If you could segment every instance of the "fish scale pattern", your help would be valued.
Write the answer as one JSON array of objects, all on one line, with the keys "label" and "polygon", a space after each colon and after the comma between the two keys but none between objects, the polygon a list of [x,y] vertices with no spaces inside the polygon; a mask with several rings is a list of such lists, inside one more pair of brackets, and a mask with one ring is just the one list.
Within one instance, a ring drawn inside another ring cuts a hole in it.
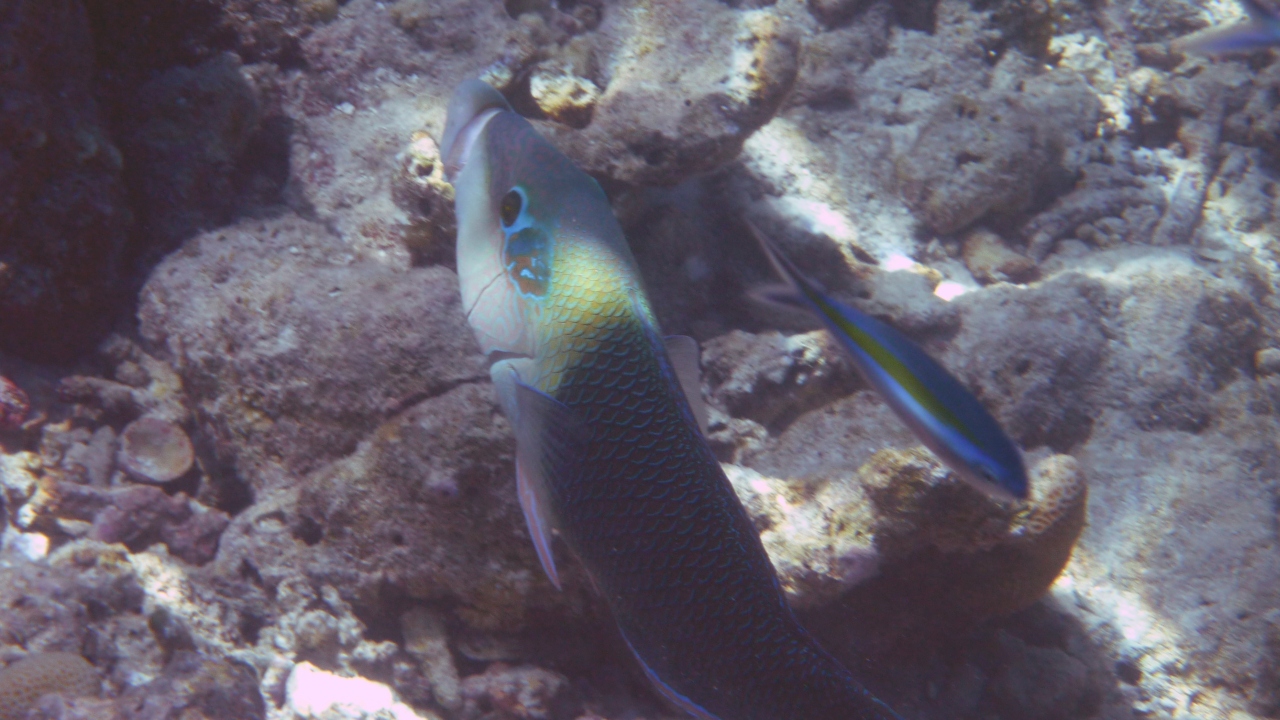
[{"label": "fish scale pattern", "polygon": [[573,410],[589,437],[578,462],[556,474],[554,493],[561,522],[574,530],[565,536],[607,599],[625,638],[648,668],[667,687],[715,717],[730,720],[888,720],[899,717],[864,690],[842,666],[817,645],[790,613],[760,540],[714,456],[695,430],[696,426],[642,298],[625,260],[597,245],[567,242],[560,246],[548,294],[543,300],[543,364],[537,386]]}]

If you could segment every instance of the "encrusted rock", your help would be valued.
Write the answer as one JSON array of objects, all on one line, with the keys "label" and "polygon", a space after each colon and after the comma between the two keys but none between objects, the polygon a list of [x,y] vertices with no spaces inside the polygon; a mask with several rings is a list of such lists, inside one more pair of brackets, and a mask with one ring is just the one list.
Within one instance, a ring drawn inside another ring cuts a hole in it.
[{"label": "encrusted rock", "polygon": [[897,161],[897,173],[902,193],[927,224],[941,235],[957,232],[990,212],[1010,218],[1025,209],[1058,171],[1066,147],[1093,136],[1098,122],[1099,103],[1084,83],[1073,75],[1048,73],[1018,82],[1013,88],[996,88],[977,96],[958,95],[940,106],[921,130],[912,148]]},{"label": "encrusted rock", "polygon": [[588,125],[600,96],[600,88],[589,79],[578,76],[565,68],[540,66],[530,75],[530,93],[540,110],[553,120],[575,128],[582,128]]},{"label": "encrusted rock", "polygon": [[979,229],[969,234],[965,239],[962,253],[966,266],[978,281],[984,284],[996,282],[1025,282],[1035,278],[1037,268],[1034,261],[1008,248],[999,236],[985,229]]},{"label": "encrusted rock", "polygon": [[713,169],[735,158],[747,137],[773,117],[794,82],[798,66],[799,42],[794,32],[775,9],[736,11],[714,0],[704,0],[657,6],[634,1],[610,7],[599,29],[617,55],[600,63],[615,66],[585,130],[556,132],[556,143],[587,172],[630,184],[675,184],[690,176]]},{"label": "encrusted rock", "polygon": [[489,716],[490,712],[507,720],[549,720],[556,709],[556,701],[569,684],[567,678],[557,673],[533,666],[510,667],[502,663],[494,663],[482,674],[468,677],[461,682],[464,704],[459,716],[467,720]]},{"label": "encrusted rock", "polygon": [[399,270],[373,257],[363,257],[321,225],[286,215],[266,221],[254,220],[197,237],[160,265],[142,292],[139,313],[143,336],[167,349],[171,361],[185,380],[202,429],[249,482],[260,486],[280,476],[260,471],[271,464],[301,473],[347,454],[388,416],[424,397],[435,395],[461,382],[488,377],[460,308],[455,273],[440,266]]},{"label": "encrusted rock", "polygon": [[[877,587],[854,594],[889,608],[902,589],[895,585],[915,572],[941,572],[930,565],[937,562],[954,585],[946,591],[948,612],[971,620],[1015,611],[1038,599],[1061,570],[1083,525],[1086,489],[1074,458],[1052,455],[1031,470],[1031,496],[1026,503],[1003,504],[959,480],[925,449],[879,451],[857,473],[783,480],[765,477],[749,469],[727,466],[732,483],[754,520],[790,600],[797,607],[823,606],[863,583]],[[911,610],[930,617],[935,611],[925,607]],[[934,580],[918,580],[921,587],[933,588]],[[929,597],[922,588],[917,591],[921,602]]]},{"label": "encrusted rock", "polygon": [[13,430],[21,428],[30,410],[30,401],[26,393],[16,384],[7,378],[0,376],[0,430]]},{"label": "encrusted rock", "polygon": [[454,212],[454,187],[444,178],[444,168],[437,143],[431,135],[421,130],[412,134],[408,147],[397,156],[398,173],[393,180],[393,196],[397,204],[410,216],[403,237],[414,265],[439,264],[452,258],[456,232],[456,218]]}]

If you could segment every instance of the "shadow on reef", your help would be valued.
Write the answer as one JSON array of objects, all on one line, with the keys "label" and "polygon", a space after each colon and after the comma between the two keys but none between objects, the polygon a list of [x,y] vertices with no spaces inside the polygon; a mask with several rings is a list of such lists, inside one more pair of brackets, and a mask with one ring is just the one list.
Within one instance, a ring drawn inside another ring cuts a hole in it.
[{"label": "shadow on reef", "polygon": [[1058,608],[1056,599],[1045,598],[1026,609],[1007,616],[976,623],[938,616],[921,623],[923,617],[936,610],[937,602],[917,604],[906,598],[897,608],[897,615],[916,615],[915,628],[885,624],[884,614],[871,611],[856,595],[805,618],[807,626],[825,641],[824,645],[891,702],[899,698],[911,698],[916,704],[901,703],[895,707],[907,717],[929,720],[999,717],[1003,720],[1072,720],[1094,717],[1106,706],[1113,714],[1124,685],[1136,683],[1133,665],[1116,661],[1107,650],[1091,640],[1079,620]]},{"label": "shadow on reef", "polygon": [[[269,58],[285,64],[299,21],[280,17],[274,35],[265,31],[256,43],[227,30],[225,6],[207,1],[127,3],[20,0],[0,8],[0,46],[4,46],[0,99],[8,109],[0,125],[0,142],[7,150],[0,192],[7,199],[0,216],[0,349],[34,360],[68,362],[91,351],[116,324],[134,313],[136,293],[157,261],[197,231],[224,224],[240,214],[260,214],[281,203],[288,173],[290,123],[280,112],[265,108],[242,74],[241,58]],[[277,38],[273,51],[267,36]]]}]

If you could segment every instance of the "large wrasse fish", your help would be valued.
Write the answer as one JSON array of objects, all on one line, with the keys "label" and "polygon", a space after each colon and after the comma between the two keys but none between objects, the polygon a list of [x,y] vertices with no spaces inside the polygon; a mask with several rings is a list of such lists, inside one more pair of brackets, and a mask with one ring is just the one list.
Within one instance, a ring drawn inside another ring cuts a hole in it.
[{"label": "large wrasse fish", "polygon": [[1212,28],[1174,41],[1174,48],[1181,51],[1211,54],[1234,52],[1247,52],[1280,46],[1280,11],[1254,0],[1239,0],[1249,18],[1244,22],[1224,27]]},{"label": "large wrasse fish", "polygon": [[557,533],[574,552],[610,608],[624,639],[650,680],[669,701],[698,718],[725,720],[901,720],[899,716],[872,695],[794,619],[758,535],[698,427],[698,408],[685,397],[698,398],[697,345],[687,338],[662,339],[627,243],[599,185],[547,142],[488,85],[474,80],[460,85],[451,101],[443,144],[446,173],[455,186],[458,223],[457,262],[463,308],[483,350],[495,360],[491,370],[500,401],[517,434],[517,485],[526,521],[545,572],[559,586],[551,544]]},{"label": "large wrasse fish", "polygon": [[1026,499],[1028,483],[1024,462],[1019,450],[983,405],[962,384],[915,343],[894,328],[829,296],[816,282],[806,277],[774,243],[749,224],[750,228],[778,274],[787,281],[782,288],[767,288],[757,293],[767,301],[806,308],[819,317],[852,358],[857,370],[922,442],[963,479],[982,490],[1003,500]]}]

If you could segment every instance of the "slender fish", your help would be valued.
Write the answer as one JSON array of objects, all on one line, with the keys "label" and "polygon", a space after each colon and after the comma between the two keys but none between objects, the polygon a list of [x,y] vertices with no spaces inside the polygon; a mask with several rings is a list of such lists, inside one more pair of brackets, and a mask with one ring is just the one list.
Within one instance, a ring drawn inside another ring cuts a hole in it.
[{"label": "slender fish", "polygon": [[1266,5],[1256,0],[1239,0],[1249,18],[1244,22],[1225,27],[1213,28],[1176,40],[1174,44],[1175,49],[1184,51],[1211,54],[1234,52],[1248,52],[1280,45],[1280,10],[1273,6]]},{"label": "slender fish", "polygon": [[482,349],[495,360],[491,370],[501,403],[517,434],[517,487],[533,542],[548,577],[559,586],[551,539],[558,534],[578,558],[610,607],[623,637],[650,680],[669,701],[698,718],[724,720],[892,720],[900,717],[871,695],[799,625],[788,607],[760,539],[698,428],[698,398],[696,345],[687,338],[662,339],[629,249],[600,186],[548,143],[489,86],[473,80],[459,86],[451,102],[443,145],[447,173],[456,188],[459,275],[463,307]]},{"label": "slender fish", "polygon": [[807,308],[819,317],[852,357],[859,372],[915,434],[936,455],[964,479],[988,493],[1006,500],[1027,497],[1028,483],[1023,459],[1018,449],[983,405],[951,374],[904,334],[864,313],[833,299],[814,281],[806,277],[768,238],[749,226],[777,272],[788,284],[780,289],[769,288],[761,295],[769,301]]}]

